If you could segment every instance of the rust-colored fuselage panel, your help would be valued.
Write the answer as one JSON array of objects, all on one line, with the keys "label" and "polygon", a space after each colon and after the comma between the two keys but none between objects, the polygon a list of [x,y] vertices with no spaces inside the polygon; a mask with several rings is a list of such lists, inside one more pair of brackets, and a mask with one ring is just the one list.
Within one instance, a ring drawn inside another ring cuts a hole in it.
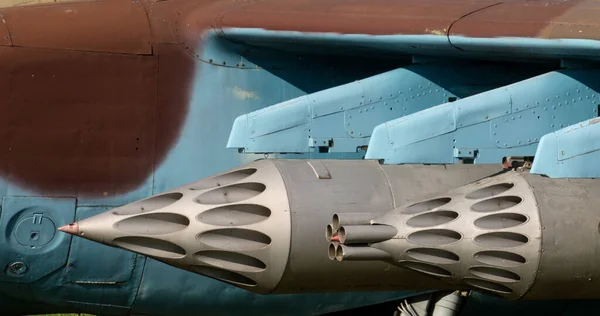
[{"label": "rust-colored fuselage panel", "polygon": [[346,34],[366,34],[377,35],[402,34],[409,35],[442,32],[453,22],[466,13],[494,2],[486,0],[474,2],[470,1],[409,0],[402,1],[386,0],[357,1],[329,0],[280,1],[274,0],[267,0],[249,5],[224,13],[218,22],[220,27],[260,28],[272,30],[314,32],[330,32]]},{"label": "rust-colored fuselage panel", "polygon": [[217,23],[219,27],[259,28],[271,30],[313,32],[330,32],[346,34],[395,35],[417,35],[428,34],[445,35],[449,34],[470,37],[516,37],[549,38],[581,38],[577,34],[587,34],[582,38],[600,39],[598,14],[600,4],[593,0],[581,0],[565,1],[559,0],[537,1],[517,0],[505,1],[435,0],[406,0],[402,1],[386,0],[358,0],[354,1],[332,0],[305,0],[301,1],[283,0],[266,0],[232,8],[219,16]]},{"label": "rust-colored fuselage panel", "polygon": [[[9,180],[36,190],[65,194],[104,196],[131,190],[140,185],[153,170],[154,165],[158,58],[151,56],[46,50],[13,47],[0,50],[0,93],[3,97],[0,107],[1,116],[0,151],[0,167]],[[11,84],[4,85],[5,80]]]},{"label": "rust-colored fuselage panel", "polygon": [[4,19],[4,17],[0,12],[0,46],[11,46],[12,44],[11,38],[6,19]]},{"label": "rust-colored fuselage panel", "polygon": [[43,192],[82,196],[111,196],[136,189],[146,181],[175,144],[185,120],[191,96],[195,70],[202,35],[207,29],[233,27],[306,32],[385,35],[448,34],[473,37],[497,37],[514,36],[548,38],[581,38],[600,39],[599,3],[593,0],[556,1],[426,0],[273,0],[255,1],[201,0],[137,1],[106,0],[89,2],[52,4],[0,9],[0,38],[0,137],[0,176],[26,188]]},{"label": "rust-colored fuselage panel", "polygon": [[8,23],[8,28],[12,37],[12,45],[17,46],[35,48],[59,49],[85,51],[136,54],[152,54],[152,45],[150,28],[144,7],[137,1],[106,0],[106,1],[71,3],[23,7],[7,8],[0,11]]},{"label": "rust-colored fuselage panel", "polygon": [[[595,29],[595,33],[590,31],[585,34],[593,36],[587,38],[596,39],[600,38],[600,21],[596,15],[585,14],[580,8],[585,7],[590,8],[591,1],[573,0],[575,1],[517,1],[507,2],[484,9],[464,17],[455,23],[451,30],[451,35],[475,37],[525,37],[548,38],[585,38],[577,31],[583,29],[591,30]],[[582,13],[567,19],[567,13],[577,11]],[[596,14],[600,14],[598,7],[600,3],[596,2],[595,8]],[[547,29],[553,29],[559,31],[548,33]]]}]

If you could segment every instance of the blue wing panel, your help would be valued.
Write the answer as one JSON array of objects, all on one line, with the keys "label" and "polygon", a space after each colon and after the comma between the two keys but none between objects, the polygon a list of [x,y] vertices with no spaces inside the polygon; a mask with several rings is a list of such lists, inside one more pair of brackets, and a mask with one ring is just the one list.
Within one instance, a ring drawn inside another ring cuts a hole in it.
[{"label": "blue wing panel", "polygon": [[[387,164],[410,163],[445,163],[458,162],[461,158],[470,157],[463,152],[472,152],[475,163],[501,163],[504,156],[534,156],[540,138],[545,134],[565,126],[596,116],[598,109],[597,102],[600,85],[596,79],[600,73],[595,70],[563,70],[548,73],[510,85],[450,103],[445,104],[402,118],[390,121],[377,127],[372,138],[366,155],[366,159],[384,159]],[[416,152],[416,148],[426,151],[427,155]],[[456,128],[451,128],[451,121]]]},{"label": "blue wing panel", "polygon": [[548,176],[552,178],[600,178],[600,123],[600,118],[596,118],[573,125],[543,136],[537,150],[531,172]]}]

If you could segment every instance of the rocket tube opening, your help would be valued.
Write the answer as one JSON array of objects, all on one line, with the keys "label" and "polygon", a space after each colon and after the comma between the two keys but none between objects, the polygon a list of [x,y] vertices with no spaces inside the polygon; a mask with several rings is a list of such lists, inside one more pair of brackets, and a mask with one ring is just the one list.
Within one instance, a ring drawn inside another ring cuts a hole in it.
[{"label": "rocket tube opening", "polygon": [[392,226],[380,224],[374,225],[355,225],[341,226],[338,232],[339,241],[343,244],[363,244],[381,242],[393,238],[398,232],[396,228]]},{"label": "rocket tube opening", "polygon": [[346,233],[345,226],[344,228],[343,226],[339,228],[338,235],[339,240],[341,243],[345,243],[346,239]]},{"label": "rocket tube opening", "polygon": [[328,256],[330,260],[336,260],[337,249],[338,247],[337,243],[334,242],[330,243],[330,244],[328,248]]},{"label": "rocket tube opening", "polygon": [[335,258],[339,261],[343,261],[344,255],[344,250],[342,246],[337,246],[335,252]]},{"label": "rocket tube opening", "polygon": [[326,228],[326,239],[327,241],[331,241],[333,237],[334,233],[334,230],[332,225],[330,224],[328,224]]},{"label": "rocket tube opening", "polygon": [[332,223],[332,228],[337,231],[338,230],[340,229],[340,222],[338,214],[334,214],[333,216]]},{"label": "rocket tube opening", "polygon": [[332,220],[333,231],[338,231],[342,225],[369,225],[372,218],[374,214],[368,213],[343,213],[339,214],[334,214]]}]

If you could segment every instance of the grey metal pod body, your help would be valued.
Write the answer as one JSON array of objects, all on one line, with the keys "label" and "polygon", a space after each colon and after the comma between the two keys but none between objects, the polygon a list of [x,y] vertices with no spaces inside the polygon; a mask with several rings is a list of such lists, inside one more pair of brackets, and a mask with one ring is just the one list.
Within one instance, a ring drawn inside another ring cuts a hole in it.
[{"label": "grey metal pod body", "polygon": [[[440,284],[437,280],[424,277],[416,272],[381,261],[356,261],[337,263],[330,260],[326,250],[330,242],[323,237],[323,229],[336,213],[371,213],[373,217],[379,217],[400,205],[424,195],[442,191],[483,178],[497,171],[499,166],[479,165],[421,166],[417,165],[397,166],[383,166],[374,161],[328,160],[261,160],[163,193],[78,222],[79,233],[83,237],[151,256],[168,264],[215,278],[258,293],[280,293],[342,291],[380,291],[400,289],[413,290],[437,288]],[[451,285],[442,284],[444,289],[452,289]]]}]

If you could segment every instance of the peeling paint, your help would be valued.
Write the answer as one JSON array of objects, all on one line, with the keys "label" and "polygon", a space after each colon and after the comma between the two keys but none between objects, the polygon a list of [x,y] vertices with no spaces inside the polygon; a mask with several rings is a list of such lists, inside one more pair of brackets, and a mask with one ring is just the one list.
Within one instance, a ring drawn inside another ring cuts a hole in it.
[{"label": "peeling paint", "polygon": [[232,93],[236,99],[241,100],[260,100],[260,98],[255,92],[247,90],[245,90],[236,86],[237,87],[232,88]]},{"label": "peeling paint", "polygon": [[441,30],[435,29],[431,29],[426,28],[425,31],[425,33],[436,35],[446,35],[447,31],[447,29],[445,28]]}]

